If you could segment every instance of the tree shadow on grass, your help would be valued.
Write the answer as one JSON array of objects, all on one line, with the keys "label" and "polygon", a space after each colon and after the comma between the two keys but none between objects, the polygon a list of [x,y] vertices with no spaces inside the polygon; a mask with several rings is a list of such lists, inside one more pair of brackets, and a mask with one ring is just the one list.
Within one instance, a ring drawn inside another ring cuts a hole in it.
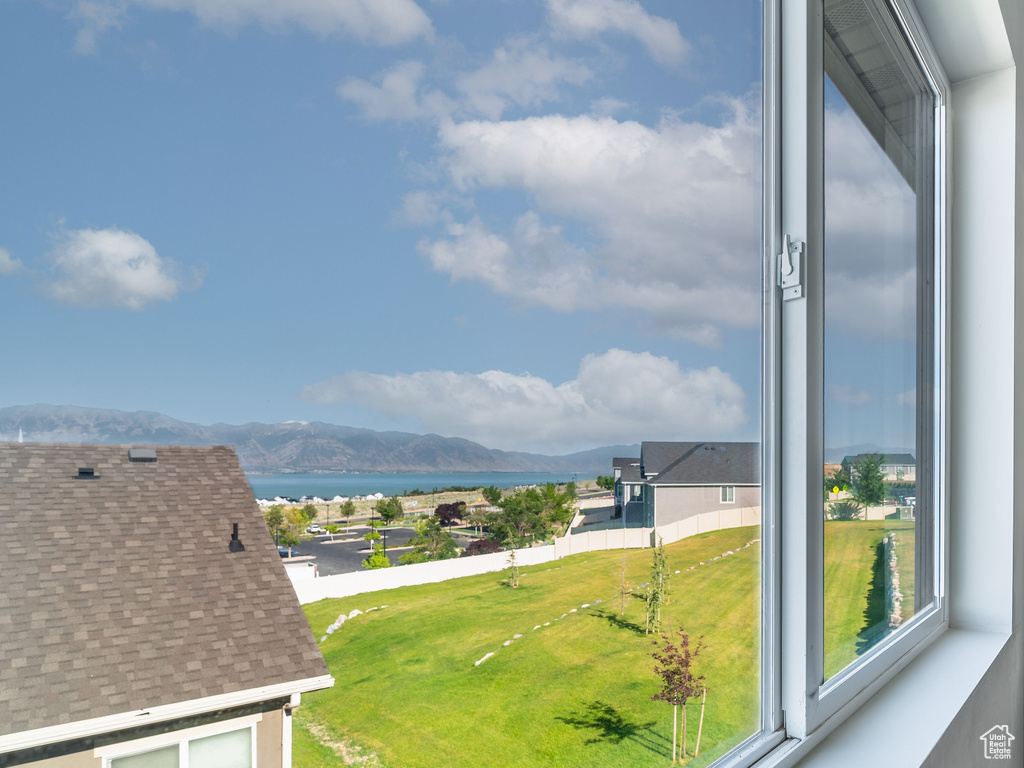
[{"label": "tree shadow on grass", "polygon": [[594,730],[594,735],[584,741],[586,745],[605,743],[618,744],[627,739],[631,740],[652,752],[663,755],[668,745],[668,740],[658,734],[650,732],[655,723],[654,721],[644,723],[628,720],[621,712],[605,702],[594,700],[572,715],[556,717],[557,720],[581,730]]},{"label": "tree shadow on grass", "polygon": [[596,610],[591,613],[596,617],[608,621],[611,625],[634,632],[638,634],[644,634],[644,627],[634,622],[629,621],[613,611],[607,610]]},{"label": "tree shadow on grass", "polygon": [[875,548],[875,557],[872,569],[872,580],[867,596],[867,605],[863,615],[865,623],[858,635],[857,648],[857,656],[862,655],[876,645],[887,633],[885,595],[885,559],[884,544],[880,542]]}]

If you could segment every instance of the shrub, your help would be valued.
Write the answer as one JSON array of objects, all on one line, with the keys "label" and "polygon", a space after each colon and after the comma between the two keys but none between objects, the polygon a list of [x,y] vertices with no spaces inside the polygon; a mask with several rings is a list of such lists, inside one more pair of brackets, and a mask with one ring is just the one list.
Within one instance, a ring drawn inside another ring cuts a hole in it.
[{"label": "shrub", "polygon": [[470,556],[493,553],[501,550],[500,544],[493,539],[489,538],[475,540],[470,543],[463,552],[462,556]]},{"label": "shrub", "polygon": [[831,507],[830,513],[833,520],[844,521],[848,521],[858,519],[860,514],[860,508],[855,504],[847,501],[835,502]]}]

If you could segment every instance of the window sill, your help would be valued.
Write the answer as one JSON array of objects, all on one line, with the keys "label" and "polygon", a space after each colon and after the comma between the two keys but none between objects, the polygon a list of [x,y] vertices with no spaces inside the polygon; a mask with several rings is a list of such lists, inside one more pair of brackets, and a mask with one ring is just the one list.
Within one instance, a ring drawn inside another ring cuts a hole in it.
[{"label": "window sill", "polygon": [[757,764],[759,768],[862,768],[867,765],[908,767],[922,765],[1009,640],[1007,634],[956,629],[948,629],[844,721],[830,730],[828,723],[803,742],[789,741]]}]

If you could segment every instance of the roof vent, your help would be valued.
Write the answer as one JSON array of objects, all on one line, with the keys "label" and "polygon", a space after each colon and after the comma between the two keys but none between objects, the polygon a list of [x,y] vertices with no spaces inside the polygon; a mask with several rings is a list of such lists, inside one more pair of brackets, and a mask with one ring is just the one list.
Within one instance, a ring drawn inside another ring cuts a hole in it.
[{"label": "roof vent", "polygon": [[133,448],[128,450],[128,458],[131,463],[157,463],[157,455],[155,449],[143,449]]},{"label": "roof vent", "polygon": [[95,472],[94,468],[88,467],[79,467],[78,470],[77,479],[95,479],[99,477]]},{"label": "roof vent", "polygon": [[237,552],[246,551],[244,546],[238,537],[238,524],[234,522],[232,535],[229,544],[229,552]]}]

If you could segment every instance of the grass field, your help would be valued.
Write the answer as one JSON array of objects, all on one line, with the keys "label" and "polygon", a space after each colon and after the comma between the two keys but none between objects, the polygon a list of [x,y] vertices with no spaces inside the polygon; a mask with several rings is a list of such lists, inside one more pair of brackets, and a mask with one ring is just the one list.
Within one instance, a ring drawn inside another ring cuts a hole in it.
[{"label": "grass field", "polygon": [[825,678],[831,678],[877,642],[885,628],[884,588],[881,547],[882,538],[890,532],[896,533],[904,621],[912,616],[914,600],[914,521],[887,521],[825,522],[825,612]]},{"label": "grass field", "polygon": [[[351,619],[321,646],[337,684],[332,690],[304,695],[295,732],[294,764],[299,768],[339,765],[340,760],[318,742],[348,740],[379,757],[381,766],[632,766],[667,762],[672,729],[672,707],[649,699],[657,687],[650,657],[651,641],[643,635],[641,599],[629,597],[622,617],[618,598],[623,552],[614,551],[575,556],[548,565],[522,569],[520,589],[503,586],[500,573],[327,601],[305,606],[316,637],[342,612],[385,605],[389,607]],[[756,539],[756,529],[746,528],[695,537],[666,547],[672,578],[672,600],[662,613],[665,627],[685,626],[694,636],[704,634],[706,648],[697,661],[709,684],[700,763],[755,726],[755,643],[758,546],[754,545],[690,571],[685,569]],[[651,551],[633,550],[626,553],[627,584],[637,587],[648,579]],[[689,744],[692,753],[699,707],[691,707]],[[319,741],[303,724],[318,725]],[[478,667],[473,664],[489,652],[496,654]]]},{"label": "grass field", "polygon": [[[651,638],[643,636],[643,600],[630,594],[621,617],[618,593],[625,556],[627,585],[638,589],[650,574],[651,550],[595,552],[521,570],[520,589],[504,586],[500,573],[318,602],[304,607],[318,639],[341,612],[379,608],[349,620],[321,646],[337,685],[331,690],[306,694],[295,718],[294,761],[295,768],[319,768],[344,764],[334,747],[343,744],[385,768],[485,766],[636,766],[669,764],[672,733],[672,707],[649,699],[658,686],[650,656]],[[756,730],[759,548],[757,528],[739,528],[702,535],[665,546],[672,575],[670,604],[662,612],[666,632],[682,626],[695,638],[702,635],[705,647],[694,666],[707,677],[708,693],[700,756],[688,764],[703,766]],[[831,570],[826,582],[832,597],[845,596],[842,611],[830,611],[826,649],[836,670],[854,658],[871,597],[877,543],[890,523],[828,523],[826,556]],[[693,753],[700,707],[691,703],[688,719],[688,753]],[[899,546],[913,552],[912,538],[902,537]],[[490,652],[495,654],[477,667],[473,664]],[[731,549],[735,554],[712,561]]]}]

